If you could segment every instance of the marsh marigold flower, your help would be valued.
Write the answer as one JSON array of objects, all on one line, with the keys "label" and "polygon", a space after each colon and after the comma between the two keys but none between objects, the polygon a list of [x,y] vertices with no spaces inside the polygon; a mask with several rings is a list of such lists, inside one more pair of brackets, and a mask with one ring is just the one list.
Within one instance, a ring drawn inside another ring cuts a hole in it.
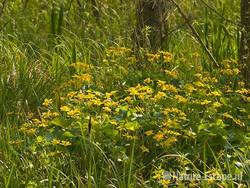
[{"label": "marsh marigold flower", "polygon": [[165,97],[167,95],[163,92],[159,92],[154,96],[154,100],[156,100],[156,101],[161,99]]},{"label": "marsh marigold flower", "polygon": [[63,112],[67,112],[71,110],[71,108],[67,106],[64,106],[60,107],[60,110]]},{"label": "marsh marigold flower", "polygon": [[174,98],[180,103],[186,104],[188,100],[184,97],[180,95],[175,95],[175,97]]},{"label": "marsh marigold flower", "polygon": [[53,103],[52,99],[44,99],[44,101],[42,105],[46,107],[47,107]]}]

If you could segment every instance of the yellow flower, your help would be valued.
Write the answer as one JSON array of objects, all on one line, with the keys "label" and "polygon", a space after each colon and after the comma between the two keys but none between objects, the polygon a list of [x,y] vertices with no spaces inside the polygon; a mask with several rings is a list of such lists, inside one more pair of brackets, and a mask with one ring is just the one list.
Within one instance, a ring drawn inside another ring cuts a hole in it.
[{"label": "yellow flower", "polygon": [[92,80],[92,76],[89,74],[84,74],[80,75],[75,75],[72,77],[82,82],[90,82]]},{"label": "yellow flower", "polygon": [[118,92],[116,91],[112,91],[110,92],[105,94],[106,96],[106,98],[110,98],[116,94]]},{"label": "yellow flower", "polygon": [[237,93],[246,95],[249,94],[250,94],[250,90],[248,89],[243,88],[239,90],[236,90]]},{"label": "yellow flower", "polygon": [[179,128],[180,126],[178,122],[176,121],[178,120],[166,119],[168,120],[164,122],[164,125],[168,127],[175,128]]},{"label": "yellow flower", "polygon": [[216,96],[214,97],[218,96],[221,96],[221,92],[217,90],[218,91],[214,91],[208,94],[210,96]]},{"label": "yellow flower", "polygon": [[175,97],[174,97],[179,103],[183,103],[183,104],[187,103],[187,99],[184,97],[180,95],[175,95]]},{"label": "yellow flower", "polygon": [[218,83],[218,79],[214,77],[209,80],[213,83]]},{"label": "yellow flower", "polygon": [[158,92],[154,97],[155,100],[159,100],[165,97],[167,95],[163,92]]},{"label": "yellow flower", "polygon": [[60,107],[60,110],[63,112],[67,112],[71,110],[71,108],[67,106],[64,106]]},{"label": "yellow flower", "polygon": [[38,127],[43,127],[44,128],[49,126],[48,122],[45,121],[41,122],[39,125],[38,123]]},{"label": "yellow flower", "polygon": [[160,51],[160,52],[163,56],[164,61],[165,63],[169,63],[173,58],[173,55],[171,53],[163,51]]},{"label": "yellow flower", "polygon": [[67,112],[67,115],[73,118],[79,118],[79,117],[81,113],[80,109],[76,108],[76,109],[71,110]]},{"label": "yellow flower", "polygon": [[125,97],[122,101],[124,101],[130,103],[132,101],[132,97],[130,96]]},{"label": "yellow flower", "polygon": [[153,134],[153,130],[149,130],[143,133],[146,135],[149,136]]},{"label": "yellow flower", "polygon": [[173,137],[169,137],[169,138],[165,140],[160,144],[164,147],[167,147],[172,146],[173,143],[177,142],[177,138]]},{"label": "yellow flower", "polygon": [[215,108],[218,108],[222,106],[222,104],[218,102],[215,102],[211,105]]},{"label": "yellow flower", "polygon": [[233,119],[233,116],[226,112],[225,114],[224,112],[222,116],[225,118],[229,119]]},{"label": "yellow flower", "polygon": [[235,69],[224,69],[220,71],[222,74],[229,76],[238,75],[240,72],[241,71],[237,68],[233,68]]},{"label": "yellow flower", "polygon": [[109,113],[113,111],[108,107],[103,107],[103,111]]},{"label": "yellow flower", "polygon": [[250,102],[250,97],[242,96],[243,100],[247,102]]},{"label": "yellow flower", "polygon": [[237,68],[234,68],[233,71],[234,75],[238,75],[240,72],[241,71]]},{"label": "yellow flower", "polygon": [[165,134],[176,136],[180,136],[181,134],[175,131],[165,129],[163,130]]},{"label": "yellow flower", "polygon": [[193,75],[198,78],[202,78],[202,74],[201,73],[197,73]]},{"label": "yellow flower", "polygon": [[80,62],[75,62],[77,63],[73,63],[68,66],[70,66],[81,69],[82,70],[86,72],[90,71],[91,69],[91,65],[86,63]]},{"label": "yellow flower", "polygon": [[178,78],[178,72],[173,70],[174,71],[164,70],[165,73],[169,76],[176,79]]},{"label": "yellow flower", "polygon": [[108,56],[113,56],[111,55],[118,56],[123,55],[132,51],[130,48],[122,47],[110,47],[110,48],[106,50],[107,57]]},{"label": "yellow flower", "polygon": [[169,115],[169,113],[174,113],[179,114],[179,116],[187,117],[186,116],[186,114],[184,112],[177,108],[173,107],[171,108],[167,108],[162,112],[166,115]]},{"label": "yellow flower", "polygon": [[28,119],[32,119],[32,118],[34,115],[34,113],[30,112],[28,112],[27,117]]},{"label": "yellow flower", "polygon": [[145,94],[147,93],[140,93],[139,95],[138,93],[138,97],[140,100],[144,100],[148,98],[149,97]]},{"label": "yellow flower", "polygon": [[43,118],[46,119],[56,117],[60,115],[58,114],[60,113],[56,112],[46,111],[48,112],[43,112],[42,115]]},{"label": "yellow flower", "polygon": [[68,141],[61,141],[60,145],[67,147],[68,146],[73,145]]},{"label": "yellow flower", "polygon": [[27,128],[24,132],[28,135],[34,135],[36,133],[36,129],[34,128]]},{"label": "yellow flower", "polygon": [[114,120],[111,120],[110,123],[111,124],[116,126],[117,125],[119,124]]},{"label": "yellow flower", "polygon": [[104,103],[99,99],[93,99],[89,101],[88,104],[90,106],[100,106]]},{"label": "yellow flower", "polygon": [[42,105],[46,107],[47,107],[52,104],[53,100],[52,102],[52,99],[44,99],[44,101]]},{"label": "yellow flower", "polygon": [[178,89],[174,86],[170,84],[166,84],[165,81],[158,80],[157,85],[157,86],[161,88],[162,91],[167,91],[175,93],[179,92],[178,91]]},{"label": "yellow flower", "polygon": [[87,94],[79,93],[76,97],[79,101],[86,100],[86,99],[89,100],[95,99],[96,97],[94,94],[90,93]]},{"label": "yellow flower", "polygon": [[184,87],[185,91],[189,93],[191,93],[196,90],[193,86],[192,84],[186,84]]},{"label": "yellow flower", "polygon": [[76,96],[77,94],[77,92],[69,92],[67,95],[67,97],[72,98]]},{"label": "yellow flower", "polygon": [[151,62],[151,63],[155,61],[159,60],[160,56],[160,54],[155,54],[147,53],[146,56],[149,62]]},{"label": "yellow flower", "polygon": [[40,124],[41,122],[39,119],[35,118],[31,120],[33,121],[32,122],[35,124]]},{"label": "yellow flower", "polygon": [[158,132],[153,138],[157,141],[159,142],[160,141],[164,138],[164,134],[162,132]]},{"label": "yellow flower", "polygon": [[128,89],[129,94],[132,95],[137,95],[139,93],[137,89],[134,87],[132,87]]},{"label": "yellow flower", "polygon": [[144,81],[145,83],[150,84],[153,82],[150,78],[146,78]]},{"label": "yellow flower", "polygon": [[240,126],[241,127],[245,126],[245,124],[238,119],[233,119],[233,121],[235,124]]},{"label": "yellow flower", "polygon": [[230,68],[234,65],[237,65],[237,62],[232,60],[224,60],[223,59],[222,64],[224,67],[229,69]]},{"label": "yellow flower", "polygon": [[118,106],[118,102],[112,101],[112,99],[107,99],[103,101],[104,106],[107,107],[117,107]]},{"label": "yellow flower", "polygon": [[205,100],[207,99],[204,100],[199,104],[203,105],[207,105],[211,103],[213,101]]},{"label": "yellow flower", "polygon": [[53,144],[51,145],[59,145],[60,144],[60,140],[56,139],[53,139],[51,143]]},{"label": "yellow flower", "polygon": [[128,59],[131,63],[129,64],[134,64],[138,61],[137,60],[135,56],[130,56],[132,57],[128,57]]},{"label": "yellow flower", "polygon": [[198,87],[205,87],[205,84],[201,83],[203,82],[198,81],[196,82],[193,83],[193,84]]},{"label": "yellow flower", "polygon": [[160,166],[159,169],[158,167],[155,171],[154,169],[154,174],[153,179],[160,180],[164,178],[164,171],[163,168],[162,170]]},{"label": "yellow flower", "polygon": [[163,87],[161,86],[165,85],[166,82],[161,80],[158,80],[157,82],[157,86],[159,87]]}]

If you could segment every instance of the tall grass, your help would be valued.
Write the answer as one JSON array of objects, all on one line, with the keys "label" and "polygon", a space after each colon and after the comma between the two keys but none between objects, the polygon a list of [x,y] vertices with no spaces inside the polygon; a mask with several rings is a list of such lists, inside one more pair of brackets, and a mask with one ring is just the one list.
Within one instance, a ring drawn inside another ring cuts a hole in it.
[{"label": "tall grass", "polygon": [[[119,46],[134,47],[131,38],[135,24],[135,1],[100,1],[100,6],[94,7],[99,9],[100,18],[98,22],[93,14],[93,7],[90,1],[23,1],[15,0],[4,7],[3,13],[0,18],[0,135],[0,187],[120,187],[124,188],[135,187],[161,187],[153,181],[153,170],[161,161],[163,165],[165,160],[181,165],[183,172],[189,167],[191,172],[206,174],[210,170],[209,161],[214,161],[215,166],[221,173],[237,173],[237,169],[234,164],[242,165],[246,185],[248,185],[250,171],[248,162],[249,148],[243,151],[232,147],[229,153],[223,150],[224,157],[218,157],[218,152],[208,144],[204,144],[202,153],[197,147],[193,149],[196,154],[204,154],[200,159],[186,153],[181,155],[175,148],[160,153],[156,150],[148,155],[149,159],[141,160],[137,150],[141,144],[137,139],[130,140],[129,144],[119,143],[124,145],[123,151],[118,151],[124,154],[119,161],[114,161],[115,157],[110,155],[106,150],[114,152],[120,148],[115,148],[105,140],[100,144],[100,138],[90,137],[86,133],[84,122],[79,121],[76,125],[81,128],[80,138],[73,138],[77,146],[65,150],[60,157],[48,157],[52,155],[59,155],[56,150],[42,149],[40,145],[35,145],[32,139],[39,139],[38,135],[29,137],[19,132],[20,127],[26,122],[31,122],[30,112],[34,113],[33,118],[39,118],[43,109],[42,104],[45,98],[52,98],[60,113],[61,97],[70,91],[80,89],[76,86],[68,87],[64,86],[74,75],[85,71],[71,65],[80,62],[94,67],[91,71],[94,81],[94,85],[81,85],[81,89],[85,92],[85,88],[98,89],[104,92],[119,89],[123,92],[130,86],[140,83],[147,77],[154,77],[158,79],[164,76],[155,69],[150,69],[126,66],[127,59],[120,59],[112,65],[106,65],[105,62],[113,59],[106,56],[106,50],[110,47]],[[237,27],[237,21],[239,17],[239,2],[233,1],[217,0],[212,2],[208,1],[182,1],[180,4],[185,12],[190,15],[190,20],[209,50],[219,63],[225,59],[237,59],[237,50],[239,46],[239,31]],[[205,71],[216,72],[209,64],[209,59],[176,10],[172,8],[169,20],[171,33],[168,39],[167,50],[174,54],[174,60],[178,63],[172,70],[180,69],[184,79],[173,84],[180,85],[186,80],[192,80],[196,67],[201,72]],[[236,183],[231,181],[224,185],[230,187],[236,187]],[[185,145],[190,143],[179,143],[178,147],[185,151]],[[204,180],[201,185],[205,187],[210,187]],[[222,165],[221,160],[225,160],[226,167]],[[122,109],[123,113],[132,113]],[[142,67],[147,60],[143,59]],[[149,158],[157,154],[157,158]],[[114,134],[108,128],[109,134]],[[51,138],[50,133],[46,137]],[[144,139],[146,143],[151,141]],[[179,184],[183,187],[187,184]],[[156,123],[158,119],[153,119]]]}]

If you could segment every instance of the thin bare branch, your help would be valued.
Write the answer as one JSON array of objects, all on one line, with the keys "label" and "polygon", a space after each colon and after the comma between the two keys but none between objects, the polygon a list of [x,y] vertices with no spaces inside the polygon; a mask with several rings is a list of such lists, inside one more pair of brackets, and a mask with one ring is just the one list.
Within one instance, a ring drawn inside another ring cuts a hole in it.
[{"label": "thin bare branch", "polygon": [[170,0],[176,7],[178,11],[182,17],[185,21],[188,26],[197,40],[205,51],[210,59],[216,67],[219,67],[219,65],[215,58],[214,58],[212,54],[208,49],[205,44],[202,40],[195,28],[193,26],[189,19],[182,10],[178,3],[177,4],[175,0]]}]

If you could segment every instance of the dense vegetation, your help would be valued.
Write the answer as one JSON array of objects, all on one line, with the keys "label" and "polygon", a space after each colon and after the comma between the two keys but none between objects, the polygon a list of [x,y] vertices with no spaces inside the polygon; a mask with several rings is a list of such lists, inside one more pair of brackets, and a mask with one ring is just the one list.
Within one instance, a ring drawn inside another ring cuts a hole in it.
[{"label": "dense vegetation", "polygon": [[[224,0],[207,1],[203,0],[176,1],[191,25],[198,35],[198,40],[175,5],[168,7],[169,14],[167,18],[168,32],[161,49],[138,48],[133,37],[137,23],[136,5],[135,1],[105,0],[101,1],[17,0],[11,1],[3,0],[0,6],[0,187],[123,187],[169,187],[248,187],[250,179],[249,153],[250,91],[241,73],[243,68],[238,59],[238,51],[240,47],[240,1]],[[181,174],[202,176],[181,179]],[[143,31],[146,37],[150,34],[150,27],[146,27]],[[217,66],[212,62],[206,49],[208,49]],[[200,40],[205,44],[205,48],[201,45]]]}]

